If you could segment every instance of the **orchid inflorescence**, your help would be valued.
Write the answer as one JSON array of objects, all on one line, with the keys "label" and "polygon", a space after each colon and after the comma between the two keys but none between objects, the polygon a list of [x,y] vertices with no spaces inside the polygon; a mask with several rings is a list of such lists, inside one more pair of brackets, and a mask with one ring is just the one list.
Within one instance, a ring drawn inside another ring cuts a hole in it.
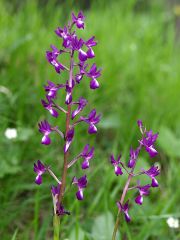
[{"label": "orchid inflorescence", "polygon": [[[130,155],[129,160],[126,167],[125,162],[124,164],[121,160],[121,154],[116,160],[113,154],[110,158],[110,163],[113,165],[115,174],[118,176],[123,174],[123,172],[127,173],[128,174],[128,178],[126,183],[124,187],[122,195],[120,199],[117,203],[118,211],[118,215],[113,235],[114,239],[115,239],[116,234],[119,221],[119,215],[121,211],[124,215],[127,222],[131,221],[131,218],[129,214],[129,199],[124,203],[125,198],[127,193],[129,190],[133,190],[137,191],[137,194],[135,198],[135,203],[139,205],[142,205],[144,196],[148,196],[150,192],[150,188],[154,188],[158,187],[158,182],[156,178],[159,174],[160,170],[158,166],[153,165],[147,170],[141,169],[139,172],[135,173],[134,172],[139,155],[142,149],[144,149],[148,153],[151,158],[155,157],[158,153],[154,145],[157,139],[159,133],[153,134],[152,130],[148,131],[146,129],[143,124],[141,120],[137,120],[139,121],[137,123],[141,133],[141,139],[137,142],[139,142],[139,146],[134,150],[132,147],[130,150]],[[145,185],[141,185],[139,180],[138,180],[136,185],[131,187],[130,186],[131,181],[133,177],[139,176],[144,174],[148,176],[151,180],[151,182],[150,183]]]},{"label": "orchid inflorescence", "polygon": [[[60,215],[71,214],[64,209],[63,199],[66,188],[66,177],[68,169],[72,167],[80,158],[83,160],[81,166],[83,171],[90,167],[90,161],[94,155],[94,147],[90,147],[87,143],[82,150],[75,158],[70,161],[68,160],[70,147],[74,138],[76,126],[84,122],[88,125],[88,134],[95,134],[97,131],[97,124],[99,123],[101,116],[96,114],[96,109],[93,109],[88,116],[80,116],[81,111],[85,108],[88,102],[86,99],[81,96],[78,100],[73,100],[73,91],[75,87],[79,86],[84,76],[85,77],[90,78],[90,89],[94,90],[100,87],[97,79],[101,74],[101,70],[99,70],[94,62],[91,66],[87,63],[88,59],[92,59],[96,56],[92,48],[97,45],[97,43],[94,36],[86,40],[77,37],[75,27],[79,29],[84,29],[84,22],[85,18],[81,10],[76,17],[74,13],[72,13],[72,18],[68,25],[63,28],[58,27],[55,32],[58,37],[62,39],[62,48],[61,50],[53,45],[51,45],[51,51],[46,51],[46,57],[48,61],[53,67],[58,74],[60,74],[66,70],[69,74],[69,79],[64,83],[59,83],[57,84],[49,80],[44,87],[46,94],[46,100],[41,100],[43,106],[54,118],[58,118],[60,112],[66,115],[66,122],[64,131],[60,130],[58,126],[53,126],[46,120],[39,122],[39,132],[43,135],[41,143],[45,145],[51,145],[51,139],[50,137],[53,132],[57,133],[61,137],[64,142],[63,155],[64,153],[64,163],[62,176],[59,178],[55,175],[50,166],[47,166],[39,160],[34,165],[34,171],[37,175],[35,181],[39,186],[42,182],[42,176],[44,173],[48,173],[54,178],[58,185],[50,187],[53,200],[54,210],[54,214],[59,216]],[[86,174],[78,178],[73,176],[72,184],[77,186],[76,196],[78,200],[83,200],[84,196],[83,192],[87,185],[87,177]],[[59,92],[59,91],[65,90],[66,94],[65,101],[65,107],[59,106],[56,100]],[[68,54],[70,58],[70,65],[66,66],[58,60],[61,58],[62,54]],[[74,59],[78,59],[76,63]]]}]

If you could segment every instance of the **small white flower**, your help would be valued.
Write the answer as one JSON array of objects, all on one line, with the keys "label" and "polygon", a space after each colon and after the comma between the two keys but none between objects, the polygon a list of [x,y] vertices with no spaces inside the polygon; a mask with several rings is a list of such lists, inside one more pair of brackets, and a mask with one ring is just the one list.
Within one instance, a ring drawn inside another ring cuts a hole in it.
[{"label": "small white flower", "polygon": [[168,226],[171,228],[179,228],[179,219],[178,218],[170,217],[169,217],[166,222],[167,222]]},{"label": "small white flower", "polygon": [[14,139],[17,138],[17,130],[14,128],[8,128],[4,131],[6,132],[4,133],[6,138],[10,139]]}]

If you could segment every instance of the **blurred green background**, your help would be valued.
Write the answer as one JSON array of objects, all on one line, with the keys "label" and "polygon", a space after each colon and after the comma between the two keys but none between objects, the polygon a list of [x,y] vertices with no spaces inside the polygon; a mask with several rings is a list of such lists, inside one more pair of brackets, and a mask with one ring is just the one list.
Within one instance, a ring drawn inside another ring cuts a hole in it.
[{"label": "blurred green background", "polygon": [[[72,149],[72,156],[77,155],[86,142],[96,146],[96,154],[87,173],[89,181],[89,185],[85,192],[85,200],[79,203],[75,198],[75,188],[71,188],[65,199],[65,208],[71,211],[71,216],[63,218],[62,239],[77,240],[110,240],[114,222],[117,211],[116,202],[119,198],[127,176],[116,177],[108,160],[110,153],[117,154],[121,152],[124,160],[128,162],[129,150],[130,146],[136,147],[140,136],[136,124],[137,119],[141,118],[147,127],[159,132],[157,147],[160,154],[155,160],[150,159],[145,152],[141,156],[138,167],[148,168],[153,163],[159,161],[161,168],[161,174],[158,178],[160,185],[160,189],[153,189],[149,197],[145,198],[142,208],[132,202],[130,213],[133,220],[128,226],[122,218],[121,223],[121,239],[128,239],[139,240],[146,239],[153,240],[180,239],[180,233],[178,228],[170,228],[167,223],[168,217],[180,218],[180,120],[180,66],[179,62],[180,4],[176,1],[146,0],[52,1],[44,0],[14,1],[0,0],[0,7],[0,137],[0,239],[4,240],[15,239],[24,240],[28,239],[43,240],[52,238],[52,201],[49,187],[54,183],[48,175],[43,177],[44,183],[40,186],[34,185],[33,163],[39,159],[51,166],[59,177],[63,161],[62,143],[57,136],[53,136],[51,146],[45,147],[40,144],[41,136],[38,132],[37,124],[41,120],[46,118],[53,124],[59,125],[63,129],[64,119],[53,120],[41,105],[40,99],[44,97],[43,86],[48,79],[60,83],[66,80],[65,75],[57,75],[52,67],[47,62],[45,58],[45,52],[52,43],[60,48],[61,43],[58,37],[54,34],[54,29],[65,24],[73,11],[78,12],[81,8],[86,16],[86,27],[81,36],[87,39],[94,34],[99,43],[95,48],[96,62],[103,70],[100,80],[101,88],[95,91],[89,90],[89,82],[84,80],[76,91],[75,97],[82,96],[86,97],[90,103],[85,113],[96,107],[103,115],[97,136],[92,137],[86,134],[88,126],[84,125],[76,131],[76,137]],[[70,171],[68,179],[69,183],[74,175],[80,176],[84,173],[78,165]],[[17,137],[13,139],[5,138],[5,133],[8,128],[17,128]],[[59,97],[59,103],[63,103],[64,95]],[[132,200],[136,193],[131,193]]]}]

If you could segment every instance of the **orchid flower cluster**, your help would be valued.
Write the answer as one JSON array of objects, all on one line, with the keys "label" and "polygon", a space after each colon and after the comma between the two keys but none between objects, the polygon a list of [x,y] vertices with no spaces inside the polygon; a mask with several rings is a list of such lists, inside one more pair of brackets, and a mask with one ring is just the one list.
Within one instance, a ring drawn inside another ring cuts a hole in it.
[{"label": "orchid flower cluster", "polygon": [[[54,70],[59,74],[63,73],[66,70],[69,74],[69,79],[64,83],[55,83],[49,80],[44,87],[46,95],[46,99],[41,101],[44,108],[56,119],[60,116],[60,112],[66,115],[65,131],[60,130],[58,126],[52,126],[48,121],[44,120],[39,123],[39,131],[42,135],[42,139],[41,143],[45,145],[50,145],[52,141],[50,137],[52,133],[57,133],[64,143],[63,153],[64,155],[64,163],[62,175],[59,179],[52,170],[51,167],[44,164],[39,160],[34,165],[34,171],[37,175],[35,181],[39,186],[42,182],[42,175],[45,173],[49,173],[55,180],[57,185],[51,187],[51,192],[53,200],[54,210],[54,215],[59,215],[71,214],[64,209],[63,199],[66,188],[66,181],[67,171],[80,159],[82,159],[81,167],[83,171],[90,167],[90,161],[94,155],[94,147],[90,147],[90,145],[86,144],[80,153],[73,159],[69,162],[69,154],[70,148],[75,136],[75,128],[80,124],[84,122],[88,125],[88,134],[95,134],[97,131],[97,125],[100,121],[101,116],[96,114],[96,109],[93,109],[88,116],[82,116],[81,113],[86,106],[88,102],[86,99],[81,96],[78,100],[73,98],[73,92],[74,88],[79,86],[84,77],[87,77],[90,81],[89,85],[92,90],[99,88],[98,78],[101,74],[101,69],[98,69],[95,63],[91,65],[86,62],[90,59],[94,59],[95,55],[93,48],[97,43],[94,36],[86,40],[84,40],[76,35],[76,29],[84,29],[84,22],[85,18],[81,10],[76,17],[74,13],[72,13],[72,18],[68,25],[63,28],[58,27],[55,31],[55,33],[62,41],[62,50],[51,44],[51,51],[47,51],[46,54],[47,61],[51,64]],[[84,190],[87,186],[87,177],[85,173],[83,176],[78,177],[74,176],[71,183],[77,187],[76,196],[78,200],[83,200],[84,196]],[[66,95],[64,103],[66,107],[59,106],[57,100],[58,92],[64,90],[65,90]],[[65,66],[60,60],[62,54],[69,54],[70,63],[69,66]],[[78,59],[76,63],[74,59]]]},{"label": "orchid flower cluster", "polygon": [[[154,158],[158,153],[154,145],[158,137],[158,133],[153,134],[152,130],[147,131],[143,124],[141,120],[137,120],[139,121],[137,123],[141,133],[141,138],[139,141],[139,146],[135,149],[131,148],[130,151],[130,155],[129,160],[127,166],[121,161],[121,156],[122,155],[118,156],[117,161],[114,156],[115,155],[111,155],[110,160],[111,164],[113,165],[115,174],[118,176],[123,174],[123,169],[128,174],[128,178],[124,188],[123,191],[122,195],[120,199],[117,203],[118,211],[118,215],[113,235],[115,240],[115,234],[116,236],[117,229],[119,222],[119,216],[121,211],[124,214],[126,222],[131,222],[131,218],[129,214],[129,199],[124,203],[125,198],[128,191],[130,190],[134,190],[138,193],[137,194],[135,198],[135,203],[139,205],[143,204],[144,197],[149,195],[150,193],[150,189],[158,187],[158,182],[156,178],[160,173],[160,170],[158,166],[152,165],[149,169],[145,170],[146,169],[141,169],[138,173],[134,173],[134,172],[139,155],[142,149],[146,149],[144,150],[149,154],[150,158]],[[132,178],[138,176],[145,174],[151,181],[149,184],[143,185],[142,185],[138,179],[137,184],[137,185],[130,187],[130,185]]]}]

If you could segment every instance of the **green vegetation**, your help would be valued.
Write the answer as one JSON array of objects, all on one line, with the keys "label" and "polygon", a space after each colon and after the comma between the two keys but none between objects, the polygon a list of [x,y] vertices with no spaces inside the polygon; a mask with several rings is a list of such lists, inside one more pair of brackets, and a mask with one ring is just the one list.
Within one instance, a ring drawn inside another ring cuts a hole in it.
[{"label": "green vegetation", "polygon": [[[160,188],[152,192],[149,198],[145,198],[142,208],[136,205],[129,211],[133,220],[129,227],[123,220],[121,227],[122,233],[129,239],[137,240],[172,239],[180,239],[180,235],[176,229],[170,229],[166,222],[168,216],[180,217],[180,190],[179,186],[180,178],[180,112],[179,105],[180,71],[178,58],[180,53],[178,43],[175,39],[175,16],[173,10],[166,5],[164,1],[153,1],[147,6],[146,1],[129,0],[125,1],[102,1],[93,1],[90,7],[85,11],[87,29],[82,33],[87,37],[94,34],[99,43],[95,49],[97,64],[103,68],[102,76],[100,80],[101,88],[92,94],[88,87],[88,83],[84,81],[78,93],[90,100],[90,109],[95,105],[98,111],[103,113],[103,120],[99,126],[99,134],[91,140],[83,132],[88,130],[84,124],[84,129],[79,129],[77,140],[73,145],[72,151],[76,154],[81,150],[87,140],[96,145],[96,154],[88,174],[91,183],[85,191],[85,200],[80,203],[74,198],[75,188],[67,194],[66,205],[72,213],[71,217],[63,217],[63,234],[62,239],[77,240],[110,240],[113,222],[117,212],[116,202],[121,192],[121,187],[126,180],[126,176],[116,177],[111,166],[108,162],[108,157],[111,152],[123,154],[123,158],[128,160],[128,153],[130,145],[137,146],[138,132],[136,125],[137,119],[141,118],[147,126],[160,133],[158,144],[159,155],[157,159],[160,163],[163,172],[159,178]],[[53,1],[26,1],[21,5],[2,0],[0,4],[1,13],[0,30],[1,47],[0,56],[0,135],[0,180],[1,184],[0,199],[0,235],[2,240],[40,240],[51,239],[52,229],[52,201],[50,192],[51,180],[49,176],[43,176],[44,184],[39,187],[34,184],[33,164],[38,158],[54,167],[57,174],[62,165],[62,154],[61,143],[58,138],[54,137],[52,146],[46,147],[40,144],[41,137],[37,128],[37,123],[49,115],[41,106],[40,99],[44,97],[43,85],[47,80],[64,81],[66,75],[58,76],[45,59],[45,52],[53,42],[58,47],[58,40],[53,32],[57,26],[62,26],[73,10],[78,11],[80,6],[64,4],[58,4]],[[13,140],[5,138],[4,133],[7,128],[15,128],[19,131],[17,138]],[[139,163],[139,168],[149,166],[151,161],[145,153]],[[80,167],[74,168],[74,175],[79,171]]]}]

